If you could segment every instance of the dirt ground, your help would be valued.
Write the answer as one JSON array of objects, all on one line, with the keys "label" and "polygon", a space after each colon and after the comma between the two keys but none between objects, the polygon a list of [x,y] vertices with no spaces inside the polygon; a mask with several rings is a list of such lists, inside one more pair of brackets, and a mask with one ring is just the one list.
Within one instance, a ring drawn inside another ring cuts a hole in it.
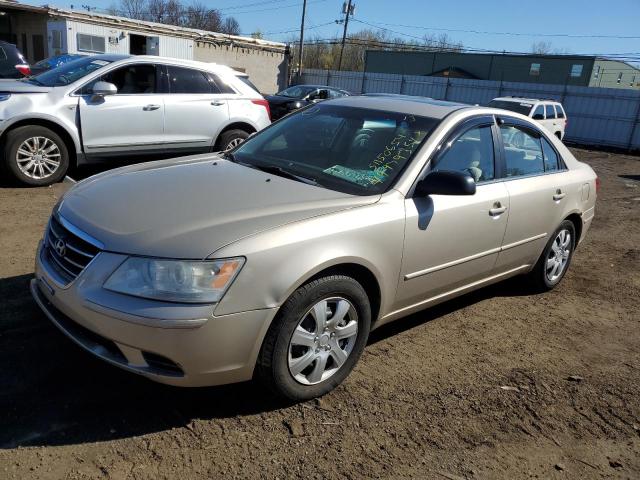
[{"label": "dirt ground", "polygon": [[0,479],[170,478],[387,478],[468,479],[640,478],[640,157],[576,150],[577,157],[591,164],[603,181],[594,224],[561,286],[549,294],[531,295],[520,281],[503,282],[375,331],[359,364],[343,386],[320,400],[296,405],[281,404],[256,385],[248,384],[202,389],[181,389],[162,386],[110,366],[86,354],[59,333],[39,311],[28,293],[35,248],[53,204],[67,185],[38,189],[0,188]]}]

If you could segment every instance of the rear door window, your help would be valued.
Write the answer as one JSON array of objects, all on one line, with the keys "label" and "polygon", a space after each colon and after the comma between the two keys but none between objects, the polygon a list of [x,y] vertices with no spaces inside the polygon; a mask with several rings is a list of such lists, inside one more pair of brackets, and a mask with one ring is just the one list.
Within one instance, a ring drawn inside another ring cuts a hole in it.
[{"label": "rear door window", "polygon": [[172,66],[168,66],[169,92],[173,94],[207,94],[214,93],[210,82],[206,75],[201,71],[193,69]]},{"label": "rear door window", "polygon": [[556,115],[554,107],[552,104],[548,104],[546,105],[545,106],[545,113],[546,119],[555,119],[556,117]]},{"label": "rear door window", "polygon": [[540,135],[527,128],[513,125],[501,125],[500,130],[504,146],[506,177],[516,177],[540,174],[545,172],[544,158]]}]

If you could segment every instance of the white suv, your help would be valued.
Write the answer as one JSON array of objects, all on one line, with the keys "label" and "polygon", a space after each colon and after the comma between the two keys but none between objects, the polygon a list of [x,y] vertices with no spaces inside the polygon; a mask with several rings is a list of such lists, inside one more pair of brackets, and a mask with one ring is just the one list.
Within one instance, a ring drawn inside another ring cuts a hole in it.
[{"label": "white suv", "polygon": [[269,103],[256,91],[237,78],[235,71],[228,67],[198,62],[149,56],[97,55],[76,60],[36,76],[17,81],[0,81],[0,141],[4,155],[4,165],[12,177],[27,185],[46,185],[61,180],[70,165],[145,155],[153,157],[224,150],[236,146],[251,134],[270,125]]},{"label": "white suv", "polygon": [[565,111],[561,103],[553,100],[546,100],[515,97],[500,97],[492,100],[488,105],[490,107],[499,108],[520,113],[531,118],[541,124],[549,131],[561,140],[564,138],[566,128],[568,121]]}]

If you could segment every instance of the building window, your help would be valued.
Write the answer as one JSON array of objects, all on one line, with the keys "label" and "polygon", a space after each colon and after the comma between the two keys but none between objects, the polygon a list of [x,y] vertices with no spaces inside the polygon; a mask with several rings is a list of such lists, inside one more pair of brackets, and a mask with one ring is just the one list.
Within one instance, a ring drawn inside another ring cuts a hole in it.
[{"label": "building window", "polygon": [[583,65],[581,64],[573,64],[571,68],[571,77],[581,77],[583,69]]},{"label": "building window", "polygon": [[623,74],[624,73],[620,72],[617,80],[617,83],[620,84],[622,79]]},{"label": "building window", "polygon": [[52,33],[51,40],[51,45],[53,49],[62,49],[62,35],[61,31],[57,30],[52,30],[51,35]]},{"label": "building window", "polygon": [[530,75],[533,76],[539,76],[540,72],[540,64],[538,63],[532,63],[530,67]]},{"label": "building window", "polygon": [[602,66],[598,65],[595,70],[594,77],[597,78],[598,78],[598,77],[600,73],[601,67]]},{"label": "building window", "polygon": [[105,53],[105,38],[103,37],[97,36],[78,33],[77,36],[77,50],[82,51],[96,53]]}]

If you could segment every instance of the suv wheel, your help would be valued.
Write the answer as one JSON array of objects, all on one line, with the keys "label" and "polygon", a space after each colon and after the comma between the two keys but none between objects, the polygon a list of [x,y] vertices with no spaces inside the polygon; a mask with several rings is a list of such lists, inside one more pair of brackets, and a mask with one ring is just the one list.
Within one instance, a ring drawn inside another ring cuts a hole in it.
[{"label": "suv wheel", "polygon": [[249,137],[249,133],[243,130],[237,129],[233,129],[222,133],[219,138],[216,144],[216,151],[226,151],[236,147],[242,143],[245,139]]},{"label": "suv wheel", "polygon": [[529,274],[533,284],[541,291],[547,291],[552,289],[558,285],[568,270],[576,244],[576,237],[574,224],[568,220],[564,220],[558,228],[552,235],[534,268]]},{"label": "suv wheel", "polygon": [[320,396],[332,390],[346,378],[357,362],[367,342],[371,320],[370,304],[366,293],[358,282],[348,276],[334,275],[312,281],[295,291],[284,304],[265,337],[256,368],[256,377],[279,395],[290,400],[301,401]]},{"label": "suv wheel", "polygon": [[7,134],[4,155],[5,166],[14,178],[24,184],[34,186],[45,186],[58,182],[64,177],[69,165],[69,155],[66,145],[60,136],[48,128],[39,126],[23,126],[11,131]]}]

